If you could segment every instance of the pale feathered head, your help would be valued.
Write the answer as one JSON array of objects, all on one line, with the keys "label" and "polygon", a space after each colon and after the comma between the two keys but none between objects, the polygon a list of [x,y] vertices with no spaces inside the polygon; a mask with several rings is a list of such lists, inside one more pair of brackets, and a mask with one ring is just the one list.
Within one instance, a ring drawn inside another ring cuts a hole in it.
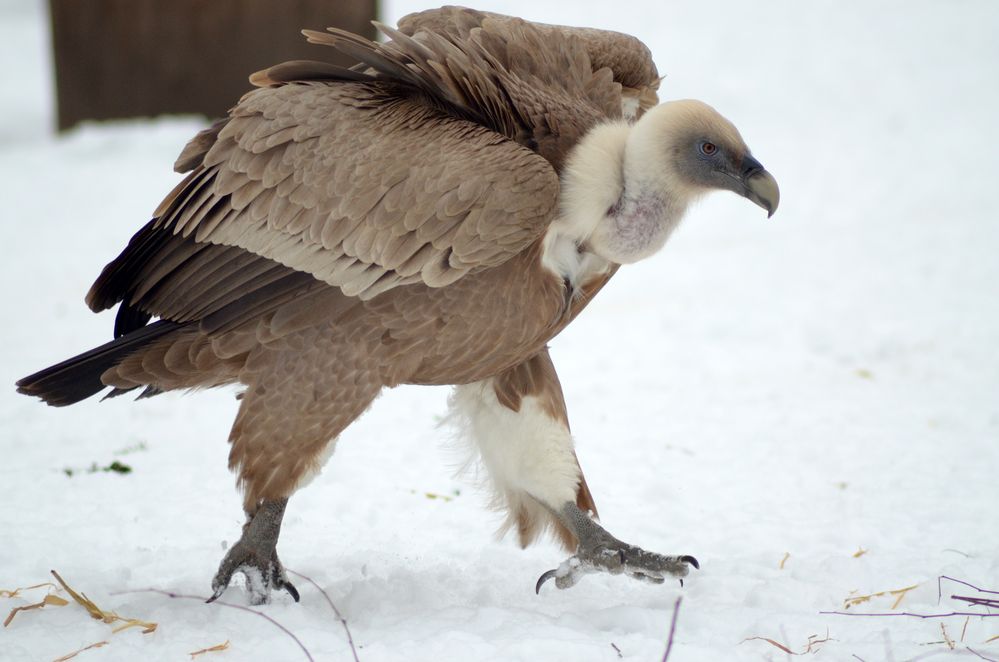
[{"label": "pale feathered head", "polygon": [[779,203],[779,191],[776,181],[753,156],[735,126],[707,104],[694,100],[682,100],[665,103],[651,110],[635,127],[634,136],[646,142],[646,148],[666,153],[665,171],[670,178],[670,187],[690,197],[717,189],[730,190],[750,200],[764,209],[772,216]]},{"label": "pale feathered head", "polygon": [[[711,107],[701,101],[683,100],[664,103],[651,109],[632,125],[610,124],[593,131],[576,150],[570,160],[569,172],[563,178],[565,215],[574,219],[577,233],[594,253],[614,263],[631,263],[645,258],[660,250],[693,201],[712,190],[729,190],[749,199],[772,215],[779,204],[779,190],[775,180],[753,156],[736,128]],[[617,162],[618,176],[609,181],[604,169],[608,163]]]}]

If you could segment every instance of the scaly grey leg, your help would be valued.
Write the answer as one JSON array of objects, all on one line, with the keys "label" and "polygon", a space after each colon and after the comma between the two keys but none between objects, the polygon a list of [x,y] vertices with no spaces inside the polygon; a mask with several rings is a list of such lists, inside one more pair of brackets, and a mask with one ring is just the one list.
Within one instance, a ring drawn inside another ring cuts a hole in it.
[{"label": "scaly grey leg", "polygon": [[240,539],[225,555],[212,582],[213,595],[206,602],[212,602],[221,596],[228,586],[234,574],[241,573],[246,577],[251,604],[262,604],[269,601],[272,588],[285,589],[298,603],[300,594],[288,580],[276,552],[276,546],[288,498],[262,501],[254,513],[249,514]]}]

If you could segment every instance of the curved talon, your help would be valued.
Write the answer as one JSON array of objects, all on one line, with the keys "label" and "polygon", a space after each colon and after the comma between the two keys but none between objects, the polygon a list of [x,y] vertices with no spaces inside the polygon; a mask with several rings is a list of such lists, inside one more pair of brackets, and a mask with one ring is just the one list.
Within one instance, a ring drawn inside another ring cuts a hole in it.
[{"label": "curved talon", "polygon": [[540,576],[536,584],[536,594],[539,594],[541,588],[544,583],[553,578],[557,576],[557,569],[553,569],[548,571],[547,571]]},{"label": "curved talon", "polygon": [[226,563],[228,556],[223,561],[211,584],[213,591],[212,596],[205,601],[208,604],[212,603],[222,596],[229,586],[233,576],[238,568]]},{"label": "curved talon", "polygon": [[289,593],[296,603],[300,602],[300,595],[298,591],[294,585],[290,582],[285,579],[283,579],[276,585],[280,588],[284,589]]},{"label": "curved talon", "polygon": [[681,561],[693,566],[696,569],[700,569],[699,563],[695,557],[689,555],[685,555],[680,558]]}]

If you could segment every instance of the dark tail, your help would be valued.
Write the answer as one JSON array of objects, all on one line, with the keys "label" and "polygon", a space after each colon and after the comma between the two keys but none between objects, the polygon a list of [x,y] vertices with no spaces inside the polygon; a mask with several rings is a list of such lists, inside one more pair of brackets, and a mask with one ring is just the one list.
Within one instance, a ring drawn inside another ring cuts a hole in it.
[{"label": "dark tail", "polygon": [[107,387],[101,380],[101,374],[140,349],[184,325],[165,320],[161,320],[136,330],[105,344],[19,380],[16,385],[19,393],[39,397],[51,406],[67,406],[86,399]]}]

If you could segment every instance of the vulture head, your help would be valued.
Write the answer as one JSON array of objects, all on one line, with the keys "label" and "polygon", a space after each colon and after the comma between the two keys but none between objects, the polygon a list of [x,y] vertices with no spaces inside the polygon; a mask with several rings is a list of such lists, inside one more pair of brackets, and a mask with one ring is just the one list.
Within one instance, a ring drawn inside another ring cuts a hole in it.
[{"label": "vulture head", "polygon": [[[566,230],[579,238],[579,245],[609,261],[620,264],[635,262],[657,253],[693,201],[714,190],[730,190],[764,208],[771,217],[779,204],[779,190],[775,180],[753,156],[735,126],[707,104],[692,99],[664,103],[650,110],[633,124],[617,123],[600,126],[590,132],[574,149],[563,177],[563,217],[571,227]],[[614,167],[616,176],[606,177],[607,163]]]}]

